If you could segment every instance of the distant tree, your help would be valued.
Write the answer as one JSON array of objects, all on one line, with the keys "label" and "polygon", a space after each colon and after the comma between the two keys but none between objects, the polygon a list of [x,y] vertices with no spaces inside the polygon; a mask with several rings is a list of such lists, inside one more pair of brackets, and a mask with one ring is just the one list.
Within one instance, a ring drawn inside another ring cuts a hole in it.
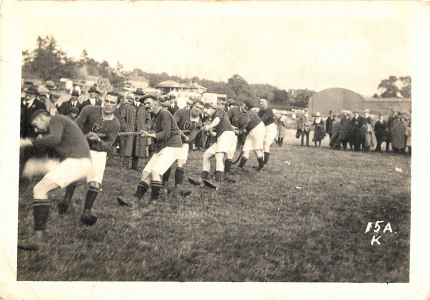
[{"label": "distant tree", "polygon": [[246,80],[239,75],[236,74],[227,80],[227,93],[229,98],[237,99],[239,103],[241,100],[239,99],[244,99],[249,98],[253,99],[255,97],[252,92]]},{"label": "distant tree", "polygon": [[67,57],[66,53],[59,48],[56,41],[52,36],[43,38],[39,36],[36,42],[37,48],[30,53],[29,54],[28,50],[23,52],[23,62],[22,71],[24,75],[29,75],[37,77],[45,81],[48,80],[57,80],[63,77],[74,77],[77,73],[77,63],[71,58]]},{"label": "distant tree", "polygon": [[276,104],[282,104],[287,105],[289,101],[289,97],[287,92],[285,90],[275,89],[273,91],[273,98],[272,102]]},{"label": "distant tree", "polygon": [[397,81],[397,77],[395,76],[391,76],[387,79],[383,79],[378,86],[378,91],[380,92],[380,96],[383,98],[392,98],[397,97],[397,96],[400,91],[399,87],[395,84]]}]

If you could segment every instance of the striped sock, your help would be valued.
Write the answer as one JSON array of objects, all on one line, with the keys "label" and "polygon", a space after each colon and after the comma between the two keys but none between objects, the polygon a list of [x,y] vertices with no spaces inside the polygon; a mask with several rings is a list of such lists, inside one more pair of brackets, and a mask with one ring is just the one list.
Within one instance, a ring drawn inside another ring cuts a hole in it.
[{"label": "striped sock", "polygon": [[242,156],[239,166],[241,168],[243,168],[246,163],[248,159],[246,157]]},{"label": "striped sock", "polygon": [[151,184],[151,200],[157,200],[159,196],[160,191],[162,184],[160,181],[152,181]]},{"label": "striped sock", "polygon": [[182,185],[183,181],[184,173],[184,169],[181,167],[177,167],[175,173],[175,185]]},{"label": "striped sock", "polygon": [[137,189],[135,195],[139,200],[143,198],[144,194],[145,194],[149,187],[147,183],[143,181],[140,181],[137,187]]},{"label": "striped sock", "polygon": [[209,172],[205,171],[202,171],[201,176],[202,179],[207,179],[209,176]]},{"label": "striped sock", "polygon": [[100,190],[94,187],[89,187],[88,191],[87,192],[85,202],[84,209],[91,210],[93,206],[95,200]]},{"label": "striped sock", "polygon": [[50,205],[50,201],[47,199],[34,199],[33,202],[33,210],[34,226],[34,230],[37,231],[41,231],[45,230],[46,223],[49,216]]}]

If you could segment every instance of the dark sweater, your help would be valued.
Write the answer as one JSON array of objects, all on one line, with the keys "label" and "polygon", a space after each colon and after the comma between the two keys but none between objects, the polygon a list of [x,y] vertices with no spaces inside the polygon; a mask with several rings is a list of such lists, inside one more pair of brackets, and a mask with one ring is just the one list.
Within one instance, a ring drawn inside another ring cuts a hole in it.
[{"label": "dark sweater", "polygon": [[89,146],[85,136],[83,134],[79,127],[68,117],[61,115],[51,117],[49,125],[49,133],[46,135],[33,141],[33,145],[38,148],[52,148],[59,154],[62,159],[71,158],[90,158]]}]

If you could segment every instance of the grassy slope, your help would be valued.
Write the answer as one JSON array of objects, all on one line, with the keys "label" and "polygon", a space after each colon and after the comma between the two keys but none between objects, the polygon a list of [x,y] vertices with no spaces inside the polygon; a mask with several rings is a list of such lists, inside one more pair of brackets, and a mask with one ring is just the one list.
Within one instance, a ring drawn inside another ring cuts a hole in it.
[{"label": "grassy slope", "polygon": [[[99,218],[98,223],[90,228],[79,226],[77,222],[83,203],[85,187],[78,188],[70,214],[62,218],[55,210],[56,201],[64,194],[61,190],[52,194],[53,201],[47,234],[47,245],[38,253],[18,251],[18,280],[96,280],[203,281],[308,281],[389,282],[407,282],[409,270],[410,200],[410,157],[396,155],[334,151],[328,148],[303,148],[297,145],[297,140],[290,137],[282,149],[274,146],[270,160],[270,168],[259,174],[252,172],[246,177],[235,176],[237,184],[227,184],[218,192],[187,186],[194,193],[186,199],[160,201],[148,209],[119,208],[114,199],[117,194],[132,195],[140,174],[135,171],[121,169],[118,161],[112,160],[106,170],[103,190],[95,204],[95,211]],[[32,230],[31,202],[28,191],[21,193],[19,200],[19,238],[27,236]],[[371,233],[364,234],[368,221],[382,220],[391,222],[393,233],[384,233],[380,246],[370,246]],[[195,177],[199,174],[201,152],[191,152],[187,172]],[[247,166],[257,165],[253,156]],[[403,168],[403,173],[395,172],[395,167]]]}]

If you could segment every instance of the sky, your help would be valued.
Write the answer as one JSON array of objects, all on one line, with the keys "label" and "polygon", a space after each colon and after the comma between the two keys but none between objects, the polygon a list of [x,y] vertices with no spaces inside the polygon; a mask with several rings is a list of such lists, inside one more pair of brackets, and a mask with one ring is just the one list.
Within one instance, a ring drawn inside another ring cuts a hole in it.
[{"label": "sky", "polygon": [[89,56],[99,60],[107,60],[113,67],[119,61],[127,71],[137,67],[143,71],[188,77],[197,76],[201,78],[226,81],[234,74],[238,74],[246,79],[248,83],[267,83],[282,89],[306,88],[317,91],[334,87],[347,88],[367,96],[374,94],[380,81],[391,75],[400,76],[410,75],[411,51],[409,6],[405,3],[388,2],[375,4],[356,2],[351,3],[333,2],[327,3],[281,2],[271,3],[254,2],[244,3],[218,2],[214,3],[176,2],[151,2],[103,3],[81,2],[45,3],[19,2],[22,27],[22,49],[35,49],[37,36],[53,35],[60,47],[77,59],[85,48]]}]

